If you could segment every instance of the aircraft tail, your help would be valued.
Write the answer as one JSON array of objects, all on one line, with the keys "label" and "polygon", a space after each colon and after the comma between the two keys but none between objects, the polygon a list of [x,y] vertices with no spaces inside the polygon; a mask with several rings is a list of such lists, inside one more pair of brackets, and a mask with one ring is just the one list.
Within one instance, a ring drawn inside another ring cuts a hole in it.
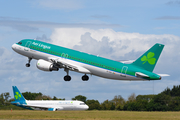
[{"label": "aircraft tail", "polygon": [[164,47],[164,46],[163,44],[159,44],[157,43],[152,47],[140,57],[135,61],[131,64],[142,68],[146,70],[151,72],[153,71],[156,64],[162,51]]},{"label": "aircraft tail", "polygon": [[25,99],[21,93],[16,86],[12,86],[13,90],[14,96],[15,101],[25,101]]}]

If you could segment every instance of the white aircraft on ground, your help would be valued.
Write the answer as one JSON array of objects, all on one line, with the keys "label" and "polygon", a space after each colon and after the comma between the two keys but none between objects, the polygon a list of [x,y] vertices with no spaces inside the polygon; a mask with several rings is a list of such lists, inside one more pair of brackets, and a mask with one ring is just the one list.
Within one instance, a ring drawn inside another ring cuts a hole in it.
[{"label": "white aircraft on ground", "polygon": [[16,86],[12,86],[13,90],[14,96],[15,101],[12,101],[11,104],[16,105],[16,106],[31,110],[45,110],[52,111],[69,110],[87,110],[89,108],[84,102],[75,100],[26,100],[20,92]]}]

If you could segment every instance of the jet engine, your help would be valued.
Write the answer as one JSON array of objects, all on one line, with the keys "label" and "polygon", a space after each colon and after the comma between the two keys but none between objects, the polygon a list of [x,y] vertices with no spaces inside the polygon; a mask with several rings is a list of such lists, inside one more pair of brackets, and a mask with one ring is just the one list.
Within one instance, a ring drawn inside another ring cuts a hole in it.
[{"label": "jet engine", "polygon": [[57,71],[60,69],[53,64],[53,63],[46,61],[42,59],[40,59],[38,60],[36,65],[38,69],[45,71]]}]

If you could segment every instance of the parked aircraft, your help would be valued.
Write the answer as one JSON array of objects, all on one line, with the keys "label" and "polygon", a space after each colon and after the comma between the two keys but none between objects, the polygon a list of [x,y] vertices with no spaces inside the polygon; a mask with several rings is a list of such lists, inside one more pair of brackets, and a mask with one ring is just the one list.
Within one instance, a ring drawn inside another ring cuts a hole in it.
[{"label": "parked aircraft", "polygon": [[11,104],[16,105],[16,106],[31,110],[46,110],[51,111],[68,110],[87,110],[89,108],[85,103],[81,101],[67,100],[26,100],[20,92],[16,86],[12,86],[13,90],[14,96],[15,101],[12,101]]},{"label": "parked aircraft", "polygon": [[12,45],[12,49],[16,52],[24,56],[28,57],[28,62],[25,67],[30,67],[30,62],[33,58],[34,59],[38,60],[36,65],[38,69],[45,71],[57,71],[60,69],[58,68],[63,68],[67,75],[63,77],[65,81],[69,81],[71,80],[71,76],[69,74],[69,70],[81,73],[83,73],[82,80],[86,81],[90,78],[86,75],[89,74],[94,75],[105,78],[119,80],[128,80],[132,81],[143,80],[160,80],[162,75],[163,76],[167,76],[166,74],[162,74],[160,75],[153,73],[154,68],[163,49],[164,45],[162,44],[156,44],[131,64],[125,64],[125,62],[120,62],[112,60],[89,54],[74,50],[55,45],[40,41],[36,40],[28,39],[24,39],[17,43]]}]

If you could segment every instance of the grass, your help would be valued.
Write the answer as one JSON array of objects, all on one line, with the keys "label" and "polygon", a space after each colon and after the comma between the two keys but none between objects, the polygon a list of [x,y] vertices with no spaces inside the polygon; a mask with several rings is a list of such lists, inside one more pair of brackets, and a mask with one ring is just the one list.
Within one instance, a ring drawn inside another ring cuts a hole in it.
[{"label": "grass", "polygon": [[9,110],[0,110],[0,119],[52,119],[71,120],[111,120],[175,120],[180,119],[180,112],[139,112],[121,111],[53,111],[55,112],[49,111],[39,111],[21,110],[13,110],[12,112]]}]

